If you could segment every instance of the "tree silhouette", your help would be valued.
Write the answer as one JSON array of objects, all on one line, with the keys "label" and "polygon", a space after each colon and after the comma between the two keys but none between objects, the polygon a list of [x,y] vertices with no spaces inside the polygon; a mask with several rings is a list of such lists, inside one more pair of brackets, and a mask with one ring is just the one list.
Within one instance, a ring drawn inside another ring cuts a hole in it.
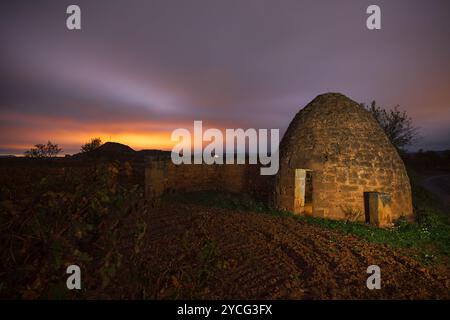
[{"label": "tree silhouette", "polygon": [[81,152],[83,153],[91,151],[96,149],[102,145],[102,142],[100,138],[92,138],[90,142],[86,143],[85,144],[81,146]]},{"label": "tree silhouette", "polygon": [[36,143],[35,148],[31,148],[30,150],[24,152],[25,157],[34,158],[47,158],[56,157],[62,150],[63,149],[59,148],[58,144],[54,144],[50,141],[48,141],[47,144],[37,144]]},{"label": "tree silhouette", "polygon": [[376,101],[372,101],[370,105],[360,104],[365,108],[373,115],[392,143],[398,150],[403,151],[408,146],[414,144],[419,137],[419,133],[418,128],[413,126],[412,118],[404,110],[400,110],[398,105],[391,109],[385,109],[376,105]]}]

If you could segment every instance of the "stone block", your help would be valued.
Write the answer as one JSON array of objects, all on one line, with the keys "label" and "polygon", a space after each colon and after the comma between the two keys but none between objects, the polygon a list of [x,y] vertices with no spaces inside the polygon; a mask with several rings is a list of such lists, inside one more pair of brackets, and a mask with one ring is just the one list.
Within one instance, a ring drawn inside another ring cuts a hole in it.
[{"label": "stone block", "polygon": [[368,222],[379,227],[388,227],[392,225],[392,220],[391,197],[389,194],[380,192],[365,192],[364,194],[365,210],[366,222]]}]

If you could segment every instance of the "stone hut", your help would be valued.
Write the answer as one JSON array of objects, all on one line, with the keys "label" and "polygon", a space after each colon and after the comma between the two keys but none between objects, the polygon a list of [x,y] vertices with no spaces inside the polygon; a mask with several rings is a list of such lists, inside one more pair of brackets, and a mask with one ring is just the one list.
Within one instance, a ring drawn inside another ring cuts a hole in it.
[{"label": "stone hut", "polygon": [[274,195],[274,200],[276,207],[296,213],[334,219],[343,219],[365,221],[381,226],[386,226],[396,219],[402,216],[412,219],[412,204],[410,183],[403,162],[396,150],[371,114],[357,103],[342,94],[328,93],[317,97],[298,113],[290,124],[280,144],[280,169],[276,177]]}]

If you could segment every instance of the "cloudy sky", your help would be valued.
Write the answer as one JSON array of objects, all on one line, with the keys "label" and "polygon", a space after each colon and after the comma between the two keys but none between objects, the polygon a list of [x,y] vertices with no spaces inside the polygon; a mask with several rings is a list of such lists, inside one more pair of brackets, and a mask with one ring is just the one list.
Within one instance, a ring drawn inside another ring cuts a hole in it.
[{"label": "cloudy sky", "polygon": [[[0,154],[20,154],[34,144],[51,140],[60,144],[66,153],[77,152],[80,145],[93,137],[101,137],[103,141],[116,141],[128,144],[136,149],[152,148],[171,149],[170,133],[176,128],[192,126],[193,120],[203,120],[206,126],[221,128],[279,128],[284,131],[295,113],[317,95],[328,91],[341,92],[358,102],[369,102],[374,99],[381,105],[389,107],[399,104],[421,129],[422,138],[413,149],[450,149],[450,1],[383,1],[217,0],[128,0],[14,1],[2,2],[0,17]],[[382,12],[382,31],[370,31],[365,27],[366,7],[371,4],[379,4]],[[66,27],[66,9],[69,4],[78,4],[82,11],[82,31],[69,31]]]}]

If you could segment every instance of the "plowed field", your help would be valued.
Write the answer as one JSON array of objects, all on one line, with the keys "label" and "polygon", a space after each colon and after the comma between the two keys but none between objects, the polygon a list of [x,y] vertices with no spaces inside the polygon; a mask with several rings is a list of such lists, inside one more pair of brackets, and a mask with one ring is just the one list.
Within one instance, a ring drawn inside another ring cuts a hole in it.
[{"label": "plowed field", "polygon": [[[119,251],[123,253],[123,263],[113,285],[106,290],[100,290],[88,293],[90,297],[145,298],[274,299],[281,298],[296,299],[450,299],[450,279],[446,268],[438,269],[426,268],[402,252],[388,247],[367,242],[356,237],[325,229],[288,217],[278,217],[259,213],[237,212],[232,210],[191,205],[168,204],[160,208],[151,210],[139,224],[143,226],[137,245],[127,240],[136,228],[136,221],[131,218],[129,224],[122,226],[120,232],[122,239]],[[367,267],[374,264],[381,268],[381,290],[370,290],[366,287]]]}]

